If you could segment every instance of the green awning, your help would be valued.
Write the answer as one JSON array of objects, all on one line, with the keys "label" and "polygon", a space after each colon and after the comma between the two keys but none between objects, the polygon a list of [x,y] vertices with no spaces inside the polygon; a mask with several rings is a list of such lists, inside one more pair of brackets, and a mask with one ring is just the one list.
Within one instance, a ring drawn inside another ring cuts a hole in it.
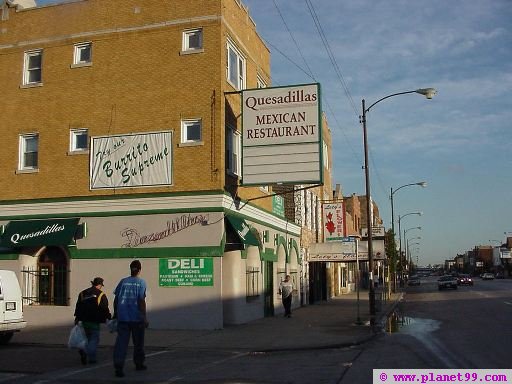
[{"label": "green awning", "polygon": [[250,227],[245,220],[239,217],[232,215],[227,214],[226,217],[229,224],[238,236],[243,244],[248,245],[259,246],[260,243],[256,237],[252,232]]},{"label": "green awning", "polygon": [[4,233],[0,237],[0,248],[4,247],[12,249],[15,248],[39,246],[44,246],[69,245],[74,241],[75,233],[77,229],[79,218],[68,218],[64,219],[25,220],[15,221],[11,221],[6,225]]}]

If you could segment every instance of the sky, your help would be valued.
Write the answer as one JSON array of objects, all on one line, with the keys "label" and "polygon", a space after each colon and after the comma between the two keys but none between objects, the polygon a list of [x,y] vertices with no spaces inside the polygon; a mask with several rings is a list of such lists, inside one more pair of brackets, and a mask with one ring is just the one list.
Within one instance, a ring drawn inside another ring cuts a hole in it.
[{"label": "sky", "polygon": [[[344,195],[365,195],[363,132],[358,116],[362,113],[361,100],[365,99],[367,107],[381,98],[395,93],[430,87],[437,89],[437,94],[431,101],[416,93],[391,97],[375,105],[367,114],[371,195],[378,206],[386,228],[391,228],[390,191],[394,189],[395,232],[398,232],[398,217],[402,216],[401,227],[413,248],[412,259],[422,265],[441,263],[478,245],[498,245],[504,242],[507,235],[512,236],[512,93],[512,0],[342,0],[241,0],[247,6],[261,36],[271,51],[272,85],[279,86],[319,82],[322,90],[322,107],[327,116],[333,140],[333,178],[335,184],[340,184]],[[413,186],[397,189],[404,185],[423,181],[427,183],[426,187]],[[37,1],[41,5],[50,1]]]},{"label": "sky", "polygon": [[[260,34],[270,48],[273,85],[281,85],[320,82],[322,91],[322,107],[327,116],[333,140],[334,182],[341,184],[343,195],[365,195],[363,132],[359,119],[362,112],[361,100],[365,99],[367,107],[381,98],[394,93],[430,87],[437,89],[437,94],[431,101],[416,93],[392,97],[376,104],[367,114],[371,196],[378,206],[386,228],[391,228],[391,187],[394,191],[395,232],[398,232],[398,215],[411,245],[413,259],[421,265],[441,263],[478,245],[498,245],[505,241],[505,233],[512,237],[512,93],[512,2],[508,0],[431,0],[427,1],[399,0],[244,0]],[[427,187],[414,186],[399,188],[404,185],[423,181],[427,182]]]}]

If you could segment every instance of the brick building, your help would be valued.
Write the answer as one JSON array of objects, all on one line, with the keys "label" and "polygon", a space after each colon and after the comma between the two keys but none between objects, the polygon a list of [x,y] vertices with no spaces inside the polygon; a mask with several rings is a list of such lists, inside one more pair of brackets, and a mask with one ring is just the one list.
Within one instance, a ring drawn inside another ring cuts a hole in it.
[{"label": "brick building", "polygon": [[18,7],[0,0],[0,80],[4,100],[0,122],[3,150],[0,154],[0,225],[4,232],[0,242],[0,268],[16,270],[22,283],[28,321],[69,324],[76,295],[97,275],[104,277],[109,295],[120,278],[127,275],[129,262],[136,257],[142,260],[142,275],[148,283],[148,307],[151,324],[156,328],[221,328],[282,311],[276,287],[284,272],[296,275],[295,307],[305,288],[300,226],[276,212],[269,187],[240,187],[241,90],[270,86],[270,52],[262,41],[246,8],[239,0],[201,1],[80,0],[40,7]]}]

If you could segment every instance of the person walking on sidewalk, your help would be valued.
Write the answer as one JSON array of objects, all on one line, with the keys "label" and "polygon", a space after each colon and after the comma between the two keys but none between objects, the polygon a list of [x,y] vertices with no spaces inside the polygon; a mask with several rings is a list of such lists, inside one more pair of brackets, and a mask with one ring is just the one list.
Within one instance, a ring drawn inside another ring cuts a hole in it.
[{"label": "person walking on sidewalk", "polygon": [[284,316],[290,318],[291,316],[291,308],[292,300],[293,284],[290,275],[286,275],[284,280],[282,282],[281,280],[279,291],[282,297],[282,301],[285,311],[285,312]]},{"label": "person walking on sidewalk", "polygon": [[114,303],[114,317],[118,320],[117,332],[117,336],[114,348],[113,358],[116,377],[124,377],[123,369],[128,347],[130,334],[134,343],[133,360],[136,370],[146,370],[147,368],[144,364],[145,359],[144,344],[145,329],[149,325],[146,314],[146,282],[139,275],[141,271],[141,264],[139,260],[135,260],[130,263],[131,275],[122,279],[118,284],[114,292],[115,296]]},{"label": "person walking on sidewalk", "polygon": [[85,350],[79,350],[82,364],[94,364],[98,361],[96,355],[100,337],[100,324],[105,323],[107,319],[111,319],[111,315],[109,308],[108,300],[105,293],[100,290],[104,285],[104,280],[100,277],[95,277],[91,282],[92,286],[79,293],[74,313],[75,319],[75,324],[82,322],[88,342]]}]

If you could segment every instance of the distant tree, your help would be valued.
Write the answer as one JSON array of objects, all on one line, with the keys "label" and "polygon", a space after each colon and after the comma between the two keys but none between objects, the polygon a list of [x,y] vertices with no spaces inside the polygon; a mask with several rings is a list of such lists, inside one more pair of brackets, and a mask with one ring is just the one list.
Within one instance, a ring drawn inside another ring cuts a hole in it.
[{"label": "distant tree", "polygon": [[385,251],[388,261],[390,268],[392,274],[396,272],[397,268],[398,254],[397,247],[395,239],[395,235],[390,228],[385,234]]}]

